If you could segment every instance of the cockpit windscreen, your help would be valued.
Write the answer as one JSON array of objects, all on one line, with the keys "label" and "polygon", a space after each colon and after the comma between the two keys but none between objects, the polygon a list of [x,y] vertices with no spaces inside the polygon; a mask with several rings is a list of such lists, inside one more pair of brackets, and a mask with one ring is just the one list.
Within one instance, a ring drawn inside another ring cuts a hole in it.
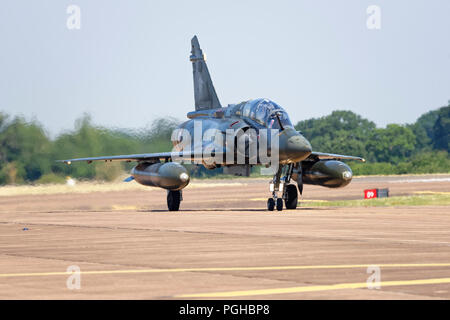
[{"label": "cockpit windscreen", "polygon": [[244,117],[248,117],[256,122],[269,128],[280,129],[280,126],[276,116],[277,113],[283,127],[286,126],[292,126],[291,122],[288,115],[284,109],[273,101],[266,99],[258,99],[247,102],[243,107],[243,111],[242,114]]}]

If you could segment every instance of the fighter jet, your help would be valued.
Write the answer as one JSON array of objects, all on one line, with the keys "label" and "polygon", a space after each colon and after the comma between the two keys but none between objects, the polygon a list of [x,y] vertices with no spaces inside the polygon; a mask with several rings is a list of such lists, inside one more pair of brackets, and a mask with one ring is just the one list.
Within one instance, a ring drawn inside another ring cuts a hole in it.
[{"label": "fighter jet", "polygon": [[[135,181],[146,186],[159,187],[167,190],[167,203],[169,212],[179,210],[182,199],[182,191],[188,184],[190,180],[189,172],[183,164],[191,161],[208,169],[223,168],[223,173],[249,177],[252,166],[262,166],[274,169],[269,184],[270,196],[267,201],[267,210],[283,210],[283,200],[285,209],[296,209],[298,204],[298,193],[302,194],[304,184],[310,184],[333,188],[345,187],[352,179],[352,172],[349,166],[339,160],[343,159],[365,161],[362,157],[315,152],[306,138],[293,126],[286,110],[271,100],[261,98],[223,106],[219,100],[212,82],[205,58],[196,36],[191,39],[191,53],[190,58],[193,68],[195,110],[186,114],[189,120],[179,125],[172,136],[173,150],[169,152],[106,156],[57,160],[69,164],[79,161],[91,162],[96,161],[118,161],[137,162],[126,181]],[[206,132],[215,132],[214,139],[204,139]],[[250,152],[264,149],[267,156],[264,160],[260,153]],[[269,130],[271,134],[262,135]]]}]

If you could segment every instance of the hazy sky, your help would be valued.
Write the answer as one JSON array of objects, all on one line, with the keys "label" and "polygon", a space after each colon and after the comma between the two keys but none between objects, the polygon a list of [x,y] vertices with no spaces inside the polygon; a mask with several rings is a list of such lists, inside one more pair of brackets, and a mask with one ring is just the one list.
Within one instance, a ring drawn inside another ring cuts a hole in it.
[{"label": "hazy sky", "polygon": [[[29,119],[35,117],[54,134],[73,128],[74,120],[85,112],[90,113],[97,124],[125,128],[143,127],[157,117],[169,115],[182,120],[193,107],[192,65],[189,61],[190,38],[197,33],[208,64],[215,87],[222,105],[260,97],[270,98],[285,108],[293,121],[326,115],[337,108],[351,110],[374,121],[380,126],[393,122],[404,123],[412,122],[423,113],[446,104],[450,97],[450,0],[412,1],[391,0],[267,1],[168,1],[56,0],[40,1],[3,0],[0,9],[0,110],[9,114],[23,114]],[[69,30],[66,25],[67,7],[72,4],[79,6],[81,13],[81,30]],[[381,30],[368,30],[366,23],[369,16],[366,12],[368,5],[377,5],[381,10]]]}]

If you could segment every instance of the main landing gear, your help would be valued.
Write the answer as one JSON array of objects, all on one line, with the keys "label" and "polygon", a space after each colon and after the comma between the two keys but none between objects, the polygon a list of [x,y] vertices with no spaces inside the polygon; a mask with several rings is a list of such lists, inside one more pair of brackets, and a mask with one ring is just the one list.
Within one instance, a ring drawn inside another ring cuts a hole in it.
[{"label": "main landing gear", "polygon": [[178,211],[180,206],[180,202],[182,201],[182,192],[181,190],[177,191],[173,191],[169,190],[167,192],[167,200],[168,210],[171,211]]},{"label": "main landing gear", "polygon": [[[273,178],[269,186],[272,193],[272,198],[269,198],[267,202],[267,207],[269,211],[273,211],[276,207],[277,211],[283,211],[283,198],[285,205],[286,209],[296,209],[298,202],[298,194],[297,189],[295,185],[290,183],[291,178],[294,167],[294,164],[290,164],[286,166],[280,166]],[[282,197],[280,199],[278,196],[278,192],[281,192]]]}]

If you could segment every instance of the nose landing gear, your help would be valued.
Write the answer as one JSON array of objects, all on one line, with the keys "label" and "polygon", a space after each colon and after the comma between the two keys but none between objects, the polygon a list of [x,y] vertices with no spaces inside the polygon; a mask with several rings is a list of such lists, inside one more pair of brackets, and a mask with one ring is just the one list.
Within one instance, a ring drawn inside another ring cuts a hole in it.
[{"label": "nose landing gear", "polygon": [[[277,211],[283,211],[283,198],[285,203],[286,209],[296,209],[298,202],[298,196],[297,189],[294,184],[289,184],[291,179],[292,173],[294,168],[294,164],[290,164],[286,166],[280,166],[277,172],[270,183],[269,187],[272,194],[272,198],[269,198],[267,202],[267,207],[269,211],[273,211],[276,206]],[[278,198],[278,192],[281,192],[282,196],[281,198]],[[281,178],[283,171],[285,171],[284,175]]]},{"label": "nose landing gear", "polygon": [[277,171],[269,185],[269,188],[272,193],[272,198],[269,198],[267,202],[267,207],[269,211],[273,211],[276,205],[277,211],[282,211],[283,207],[283,202],[281,198],[278,198],[278,191],[280,191],[280,186],[281,188],[282,193],[284,188],[284,183],[281,182],[280,175],[281,177],[283,167],[281,166],[280,165]]}]

